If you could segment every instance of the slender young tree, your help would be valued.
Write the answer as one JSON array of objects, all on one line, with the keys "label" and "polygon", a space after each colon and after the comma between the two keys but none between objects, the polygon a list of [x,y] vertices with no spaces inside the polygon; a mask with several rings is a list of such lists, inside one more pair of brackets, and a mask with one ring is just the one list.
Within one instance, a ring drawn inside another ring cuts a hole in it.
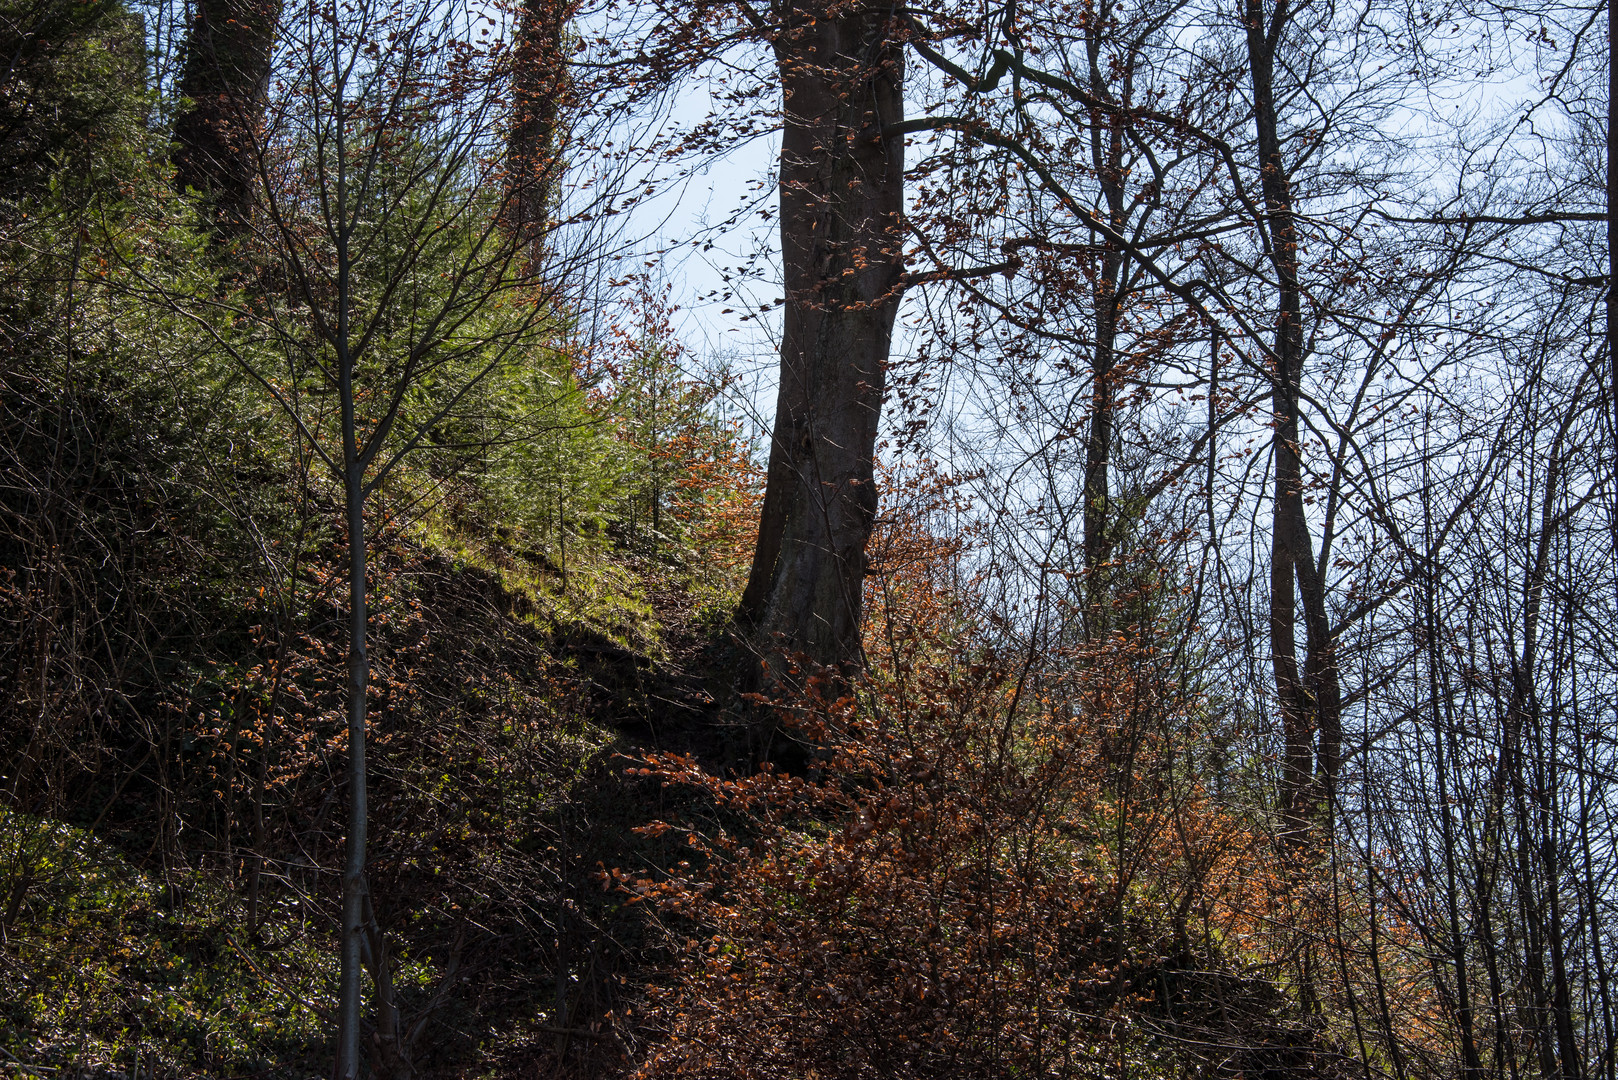
[{"label": "slender young tree", "polygon": [[[1246,116],[1232,93],[1228,59],[1190,56],[1170,45],[1202,16],[1178,0],[1123,7],[1101,0],[1076,21],[1063,9],[1004,12],[999,36],[983,44],[965,13],[927,29],[918,17],[915,51],[948,81],[942,103],[906,127],[959,134],[960,144],[919,168],[916,231],[929,234],[924,246],[963,295],[971,315],[959,319],[948,307],[937,325],[957,354],[985,354],[984,380],[1004,387],[1020,417],[1034,417],[1050,431],[1025,452],[1050,479],[1047,506],[1061,504],[1058,547],[1084,570],[1087,632],[1105,631],[1106,566],[1121,524],[1178,478],[1227,417],[1219,409],[1211,422],[1187,443],[1156,447],[1169,468],[1143,491],[1120,491],[1115,475],[1119,444],[1131,436],[1127,414],[1140,412],[1141,391],[1165,363],[1195,373],[1206,350],[1206,315],[1184,284],[1205,271],[1203,245],[1241,221],[1239,201],[1219,188],[1229,143]],[[997,248],[1011,261],[962,271],[973,262],[989,262]],[[1079,535],[1070,545],[1065,523],[1071,515]],[[978,275],[999,269],[1004,283]]]},{"label": "slender young tree", "polygon": [[404,1030],[393,994],[387,944],[367,885],[368,563],[369,507],[406,456],[438,438],[480,386],[554,340],[558,291],[568,271],[535,220],[514,229],[515,209],[555,191],[557,160],[550,154],[514,176],[507,163],[512,70],[490,11],[473,6],[430,2],[330,4],[311,2],[286,17],[275,83],[261,124],[230,128],[227,182],[228,197],[237,258],[260,285],[252,290],[204,297],[158,293],[160,300],[194,319],[281,408],[342,492],[349,624],[347,747],[348,823],[342,885],[340,996],[336,1076],[349,1079],[367,1071],[362,1042],[364,969],[372,973],[376,1039],[368,1068],[372,1075],[411,1076],[410,1046],[422,1029]]}]

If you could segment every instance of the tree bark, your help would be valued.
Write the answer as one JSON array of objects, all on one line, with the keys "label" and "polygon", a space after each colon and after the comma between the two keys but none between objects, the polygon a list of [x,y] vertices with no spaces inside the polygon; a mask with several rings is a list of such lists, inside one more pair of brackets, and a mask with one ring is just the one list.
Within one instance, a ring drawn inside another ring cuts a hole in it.
[{"label": "tree bark", "polygon": [[239,231],[250,225],[252,184],[256,169],[253,146],[263,119],[274,42],[281,13],[281,0],[198,0],[195,16],[190,26],[178,90],[190,103],[175,121],[175,184],[181,191],[189,187],[207,196],[215,225],[225,232]]},{"label": "tree bark", "polygon": [[340,111],[335,142],[336,203],[341,216],[336,235],[336,320],[331,342],[335,347],[341,417],[342,471],[348,532],[350,623],[348,734],[349,815],[342,886],[342,930],[340,958],[338,1080],[355,1080],[360,1074],[360,1026],[365,923],[365,903],[368,815],[368,772],[366,760],[368,671],[367,546],[365,519],[367,453],[360,440],[357,411],[356,364],[350,336],[353,265],[350,248],[349,197],[345,137]]},{"label": "tree bark", "polygon": [[[1289,172],[1282,153],[1274,87],[1275,53],[1291,15],[1288,0],[1279,0],[1271,17],[1266,19],[1263,0],[1246,0],[1245,20],[1262,191],[1269,245],[1268,259],[1276,274],[1277,301],[1272,383],[1274,482],[1272,527],[1270,628],[1272,664],[1283,728],[1284,752],[1278,802],[1295,830],[1311,819],[1315,797],[1315,733],[1320,732],[1319,773],[1329,799],[1340,759],[1340,690],[1334,646],[1327,617],[1322,576],[1315,563],[1303,496],[1300,435],[1301,375],[1304,353],[1297,233]],[[1297,659],[1297,599],[1302,595],[1307,639],[1304,669],[1300,677]]]},{"label": "tree bark", "polygon": [[570,87],[563,41],[575,6],[568,0],[524,0],[519,11],[512,79],[512,126],[508,137],[509,183],[508,211],[514,231],[521,237],[528,270],[531,274],[543,261],[547,222],[555,197],[562,153],[561,118]]},{"label": "tree bark", "polygon": [[348,744],[349,815],[342,883],[342,916],[339,1045],[337,1076],[342,1080],[360,1076],[360,1026],[365,923],[364,914],[367,829],[368,825],[366,744],[368,679],[366,563],[367,549],[364,510],[364,465],[360,456],[355,428],[351,363],[346,356],[339,358],[345,451],[344,487],[349,538],[349,582],[350,622]]},{"label": "tree bark", "polygon": [[738,617],[758,631],[768,653],[778,656],[801,654],[816,664],[850,667],[858,664],[862,582],[877,503],[874,454],[902,268],[903,138],[883,131],[902,119],[902,56],[887,7],[818,5],[791,9],[774,43],[786,107],[780,167],[781,231],[786,300],[777,409],[756,551]]},{"label": "tree bark", "polygon": [[[1084,501],[1084,553],[1092,610],[1104,591],[1097,574],[1111,554],[1110,468],[1114,426],[1116,346],[1122,287],[1126,274],[1127,254],[1110,241],[1104,244],[1093,292],[1095,340],[1091,358],[1092,408],[1087,438]],[[1092,162],[1112,229],[1123,234],[1126,220],[1124,118],[1120,111],[1090,108]],[[1113,16],[1112,5],[1104,4],[1087,26],[1086,44],[1091,92],[1098,101],[1114,103],[1103,68],[1102,45]],[[1105,623],[1098,611],[1091,610],[1092,633],[1104,631]],[[1131,69],[1125,81],[1125,96],[1138,54],[1130,54]]]}]

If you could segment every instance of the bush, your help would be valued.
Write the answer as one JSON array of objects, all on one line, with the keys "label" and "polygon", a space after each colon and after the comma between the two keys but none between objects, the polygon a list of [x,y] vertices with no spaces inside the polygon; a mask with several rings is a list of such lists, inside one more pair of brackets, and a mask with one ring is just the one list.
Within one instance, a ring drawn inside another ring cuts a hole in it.
[{"label": "bush", "polygon": [[[769,765],[745,779],[716,776],[686,756],[648,755],[637,772],[707,793],[723,826],[659,822],[647,831],[683,835],[692,856],[665,873],[616,874],[618,886],[657,906],[684,953],[670,985],[655,992],[648,1025],[664,1035],[641,1074],[711,1077],[948,1077],[1172,1075],[1186,1068],[1281,1067],[1316,1076],[1329,1056],[1265,980],[1246,978],[1277,873],[1265,837],[1211,795],[1195,753],[1213,720],[1203,698],[1164,646],[1175,625],[1167,602],[1160,621],[1069,647],[1058,657],[1034,655],[975,618],[969,597],[942,585],[953,549],[930,542],[923,528],[890,522],[876,549],[894,556],[867,634],[868,674],[850,684],[826,674],[810,675],[804,696],[772,705],[807,753],[802,776]],[[1139,598],[1119,598],[1120,610],[1142,610]]]}]

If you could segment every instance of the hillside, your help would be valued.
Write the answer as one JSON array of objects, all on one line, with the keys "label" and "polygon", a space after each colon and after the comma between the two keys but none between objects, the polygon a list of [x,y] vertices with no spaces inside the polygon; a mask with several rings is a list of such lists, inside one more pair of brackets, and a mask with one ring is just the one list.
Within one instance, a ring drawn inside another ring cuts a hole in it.
[{"label": "hillside", "polygon": [[1000,0],[893,5],[860,0],[0,0],[0,925],[0,1080],[527,1080],[1618,1080],[1618,282],[1613,0],[1414,5],[1387,0]]},{"label": "hillside", "polygon": [[[666,1075],[788,1075],[803,1064],[844,1075],[991,1075],[1015,1048],[983,1042],[980,1027],[993,1010],[1007,1033],[1034,1026],[1025,995],[1076,995],[1094,1013],[1061,1022],[1065,1039],[1133,1024],[1111,1052],[1223,1074],[1319,1075],[1339,1053],[1257,973],[1152,908],[1170,879],[1126,882],[1102,850],[1078,860],[1084,895],[1064,896],[1010,863],[990,875],[1021,895],[990,935],[1017,951],[1053,913],[1077,943],[1029,968],[1011,956],[1002,981],[978,982],[945,940],[984,932],[982,898],[965,891],[931,914],[914,906],[981,877],[973,855],[891,794],[921,775],[933,815],[997,812],[982,821],[1012,832],[1029,824],[1019,785],[1035,779],[1097,813],[1109,783],[1096,761],[1028,763],[1024,776],[986,776],[963,748],[983,737],[972,708],[930,718],[955,732],[896,762],[883,739],[845,729],[847,706],[799,705],[832,721],[805,744],[802,726],[761,721],[759,705],[743,697],[747,656],[666,564],[602,559],[595,581],[571,582],[588,603],[493,566],[519,564],[498,548],[480,544],[478,564],[402,539],[389,546],[377,574],[387,600],[375,649],[370,895],[413,1071],[421,1077]],[[7,984],[3,1052],[28,1075],[317,1076],[329,1062],[342,790],[329,761],[342,749],[321,709],[329,688],[320,659],[338,650],[315,607],[295,647],[276,650],[256,625],[242,632],[265,652],[218,664],[213,686],[191,691],[205,711],[166,729],[167,742],[145,747],[126,727],[100,727],[97,764],[67,778],[66,797],[48,817],[10,810],[5,819]],[[713,952],[742,944],[778,959],[745,976],[727,966],[714,986]],[[771,729],[775,754],[813,763],[807,780],[754,769]],[[877,990],[895,964],[935,972],[913,985]],[[951,693],[996,696],[998,675],[977,671]],[[709,845],[719,835],[753,836],[761,857]],[[828,859],[854,862],[823,883],[799,876]],[[1037,842],[1056,851],[1074,844],[1076,821]],[[919,1055],[894,1051],[924,1032],[936,1036]],[[810,862],[768,869],[786,845]],[[938,846],[915,851],[918,828]],[[1147,866],[1143,878],[1186,870]],[[788,1001],[811,1007],[794,1021]]]}]

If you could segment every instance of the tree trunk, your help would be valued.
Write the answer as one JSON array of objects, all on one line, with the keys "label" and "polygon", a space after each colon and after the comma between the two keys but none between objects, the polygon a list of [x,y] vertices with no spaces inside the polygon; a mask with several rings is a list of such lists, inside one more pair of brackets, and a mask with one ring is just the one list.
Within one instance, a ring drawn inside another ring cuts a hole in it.
[{"label": "tree trunk", "polygon": [[350,311],[353,264],[349,247],[348,202],[349,197],[344,132],[339,122],[336,141],[336,204],[343,218],[336,234],[336,327],[331,343],[335,346],[343,446],[342,474],[348,531],[350,624],[348,737],[350,802],[342,888],[342,928],[340,964],[338,1080],[354,1080],[360,1073],[361,970],[364,956],[368,771],[366,759],[368,669],[365,499],[366,456],[360,443],[354,358],[350,336]]},{"label": "tree trunk", "polygon": [[519,13],[512,81],[513,99],[512,125],[508,140],[510,193],[507,210],[514,230],[522,239],[527,268],[532,273],[543,261],[547,222],[556,193],[562,149],[560,120],[570,86],[563,42],[575,6],[568,0],[523,0]]},{"label": "tree trunk", "polygon": [[[1291,14],[1287,0],[1279,0],[1272,18],[1266,20],[1263,0],[1247,0],[1245,21],[1270,264],[1275,269],[1278,295],[1273,356],[1274,455],[1270,627],[1272,662],[1283,729],[1284,753],[1278,803],[1295,830],[1311,819],[1316,795],[1314,737],[1320,731],[1319,772],[1329,796],[1340,758],[1340,688],[1321,575],[1315,564],[1303,497],[1300,436],[1301,374],[1304,352],[1297,236],[1289,174],[1282,154],[1274,92],[1275,52]],[[1296,651],[1297,595],[1302,594],[1308,645],[1301,678]]]},{"label": "tree trunk", "polygon": [[[346,471],[345,482],[349,536],[349,597],[350,601],[349,708],[348,726],[350,803],[343,875],[338,1078],[348,1080],[359,1076],[359,1044],[365,923],[364,917],[367,815],[366,743],[368,663],[366,647],[367,614],[363,471],[354,454]],[[351,426],[352,404],[344,391],[344,428]]]},{"label": "tree trunk", "polygon": [[377,918],[373,903],[367,887],[363,902],[364,931],[361,937],[363,962],[372,974],[373,998],[376,1017],[376,1029],[373,1036],[372,1076],[378,1080],[412,1080],[417,1074],[408,1054],[409,1049],[391,977],[391,961],[385,935]]},{"label": "tree trunk", "polygon": [[[1091,633],[1105,632],[1107,621],[1096,608],[1105,591],[1098,575],[1111,554],[1110,463],[1114,429],[1116,344],[1123,283],[1127,272],[1127,254],[1110,241],[1104,244],[1093,292],[1095,340],[1091,358],[1092,410],[1087,438],[1084,501],[1084,555],[1089,584]],[[1124,119],[1119,110],[1090,109],[1091,157],[1111,228],[1121,234],[1126,231]],[[1091,92],[1099,102],[1113,100],[1103,68],[1102,45],[1114,15],[1111,4],[1102,6],[1087,28],[1086,42]],[[1139,54],[1131,54],[1131,66]]]},{"label": "tree trunk", "polygon": [[1102,277],[1095,290],[1095,322],[1096,340],[1092,358],[1092,409],[1087,437],[1084,501],[1084,566],[1090,577],[1089,594],[1093,605],[1104,594],[1098,574],[1111,553],[1110,522],[1110,467],[1115,399],[1113,380],[1117,318],[1116,281],[1122,258],[1121,254],[1108,250],[1102,259]]},{"label": "tree trunk", "polygon": [[862,582],[877,502],[873,461],[902,265],[903,139],[882,130],[902,120],[902,55],[886,8],[827,9],[819,6],[791,10],[775,43],[786,111],[780,167],[781,230],[786,299],[778,403],[756,552],[738,616],[757,629],[769,654],[803,654],[814,663],[846,667],[858,664]]},{"label": "tree trunk", "polygon": [[190,30],[178,90],[191,104],[175,121],[175,182],[180,191],[190,187],[207,196],[215,225],[223,231],[240,231],[250,223],[252,181],[256,170],[253,147],[262,123],[274,42],[282,7],[281,0],[199,0]]}]

